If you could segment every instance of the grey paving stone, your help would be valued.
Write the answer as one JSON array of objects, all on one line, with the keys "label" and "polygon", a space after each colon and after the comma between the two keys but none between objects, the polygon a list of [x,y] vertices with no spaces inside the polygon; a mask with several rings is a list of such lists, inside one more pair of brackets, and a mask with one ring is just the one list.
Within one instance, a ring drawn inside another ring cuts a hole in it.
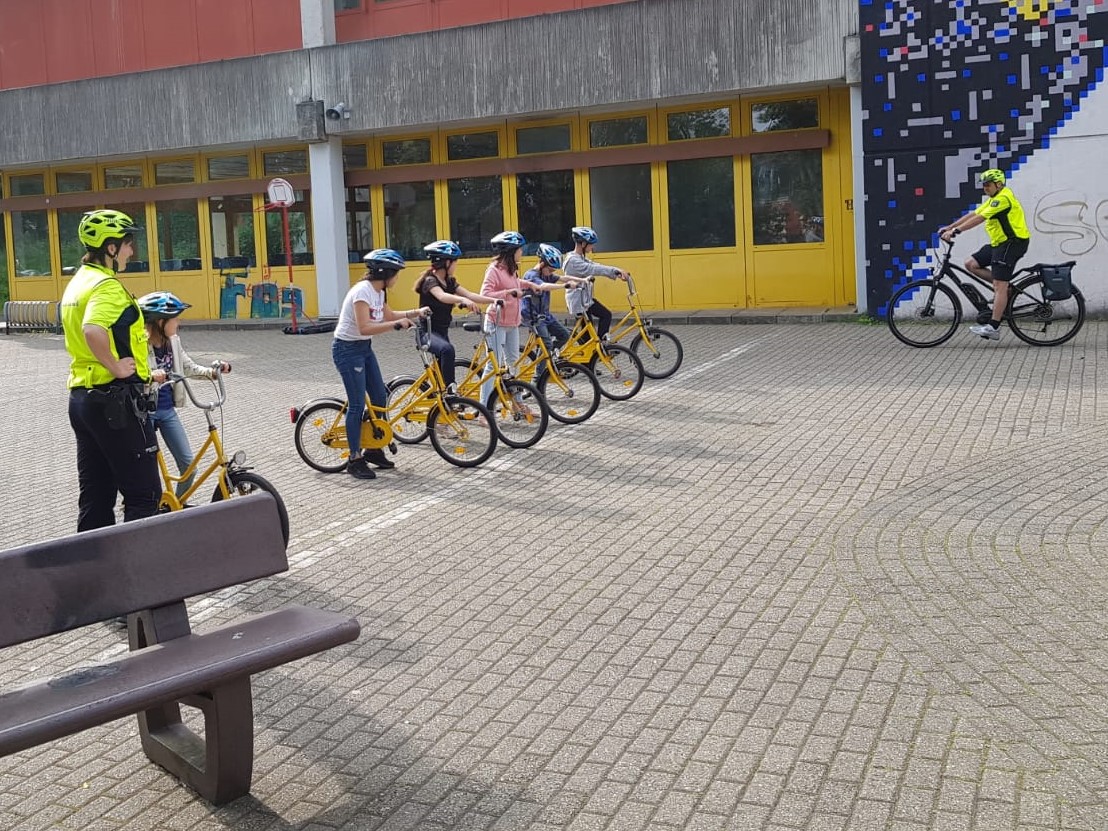
[{"label": "grey paving stone", "polygon": [[[289,338],[274,330],[184,329],[190,354],[233,361],[223,436],[280,489],[291,516],[290,573],[202,601],[198,630],[291,601],[350,611],[364,622],[358,643],[255,678],[257,749],[253,795],[214,810],[148,763],[129,719],[0,760],[0,828],[315,831],[319,829],[760,829],[1035,829],[1097,831],[1108,827],[1108,656],[1103,635],[1108,499],[1108,323],[1094,321],[1066,347],[1033,350],[1010,338],[988,345],[960,335],[933,351],[903,348],[882,327],[826,322],[814,325],[708,325],[677,326],[687,360],[674,379],[648,383],[631,402],[606,402],[586,425],[555,425],[531,451],[501,450],[474,472],[449,467],[426,445],[400,447],[396,469],[367,484],[311,471],[296,457],[287,409],[316,395],[341,394],[326,336]],[[65,415],[65,357],[56,335],[0,337],[8,391],[1,399],[0,547],[70,532],[75,518],[73,443]],[[90,628],[0,653],[0,689],[89,662],[113,644],[109,631]],[[409,338],[382,336],[373,342],[387,377],[419,368]],[[830,320],[837,310],[781,310],[766,319]],[[202,435],[203,419],[183,411],[191,435]],[[453,336],[464,355],[473,338],[459,329]]]}]

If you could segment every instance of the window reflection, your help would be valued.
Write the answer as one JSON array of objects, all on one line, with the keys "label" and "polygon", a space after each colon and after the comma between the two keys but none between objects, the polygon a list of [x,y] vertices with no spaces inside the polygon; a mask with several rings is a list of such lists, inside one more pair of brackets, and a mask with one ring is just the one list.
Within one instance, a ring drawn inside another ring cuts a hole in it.
[{"label": "window reflection", "polygon": [[490,239],[504,229],[504,218],[501,177],[496,176],[453,179],[448,181],[448,200],[450,220],[450,238],[458,242],[466,257],[492,257]]},{"label": "window reflection", "polygon": [[416,260],[426,259],[422,247],[436,238],[434,181],[385,184],[384,189],[386,246],[398,251],[405,259]]},{"label": "window reflection", "polygon": [[731,132],[731,116],[729,107],[720,107],[676,113],[671,113],[667,116],[668,140],[672,141],[729,136]]},{"label": "window reflection", "polygon": [[196,200],[190,199],[164,200],[156,203],[156,229],[159,257],[159,266],[161,271],[178,271],[195,270],[201,267],[200,253],[198,209]]},{"label": "window reflection", "polygon": [[81,218],[87,210],[83,208],[74,208],[70,209],[59,209],[57,213],[58,236],[62,274],[68,276],[76,272],[86,251],[85,247],[78,238],[78,229]]},{"label": "window reflection", "polygon": [[105,189],[142,188],[143,182],[142,168],[140,164],[112,165],[104,168]]},{"label": "window reflection", "polygon": [[818,102],[815,98],[799,100],[762,103],[752,105],[752,125],[754,132],[762,132],[811,128],[818,127],[819,121]]},{"label": "window reflection", "polygon": [[537,243],[544,242],[557,244],[564,251],[572,250],[573,246],[570,229],[577,224],[576,219],[574,176],[572,170],[564,170],[521,174],[517,175],[517,202],[519,221],[519,230],[528,241],[525,253],[530,254],[537,250]]},{"label": "window reflection", "polygon": [[291,264],[295,266],[314,264],[311,216],[310,191],[304,190],[294,190],[295,201],[287,210],[290,252],[286,253],[282,215],[284,211],[266,211],[265,220],[267,261],[270,266],[287,266],[289,261],[288,253],[291,253]]},{"label": "window reflection", "polygon": [[824,241],[824,221],[822,167],[822,151],[815,149],[761,154],[751,156],[752,195],[754,244],[761,245],[819,242]]},{"label": "window reflection", "polygon": [[346,188],[346,219],[348,254],[349,263],[358,263],[365,254],[374,249],[372,234],[372,218],[369,186]]},{"label": "window reflection", "polygon": [[213,260],[213,268],[234,267],[242,267],[238,264],[228,264],[223,261],[230,259],[243,259],[251,266],[256,266],[253,199],[250,195],[228,195],[209,198],[209,210]]},{"label": "window reflection", "polygon": [[667,163],[670,248],[675,249],[729,247],[736,244],[734,185],[734,159],[729,156],[713,158],[672,161]]},{"label": "window reflection", "polygon": [[[45,276],[51,274],[49,242],[48,213],[44,210],[33,211],[11,211],[12,235],[12,248],[15,260],[15,272],[17,277],[28,277]],[[74,228],[73,237],[77,236]]]},{"label": "window reflection", "polygon": [[651,164],[636,164],[591,169],[589,175],[592,224],[600,239],[597,250],[618,251],[652,250],[654,246]]},{"label": "window reflection", "polygon": [[545,153],[567,151],[571,149],[570,128],[568,124],[555,125],[517,129],[516,134],[517,154],[521,155],[539,153]]}]

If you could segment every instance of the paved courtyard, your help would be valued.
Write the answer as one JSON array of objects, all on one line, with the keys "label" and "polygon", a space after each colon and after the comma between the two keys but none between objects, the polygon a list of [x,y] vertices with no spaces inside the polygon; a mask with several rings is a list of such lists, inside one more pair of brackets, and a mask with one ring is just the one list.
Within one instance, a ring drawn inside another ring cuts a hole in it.
[{"label": "paved courtyard", "polygon": [[[558,425],[532,450],[499,449],[488,465],[470,472],[450,467],[427,446],[401,447],[397,468],[368,483],[312,471],[295,454],[288,407],[340,389],[325,335],[290,337],[275,331],[183,331],[192,357],[233,361],[224,437],[280,489],[291,515],[290,573],[190,603],[198,630],[292,601],[357,615],[364,629],[358,642],[255,677],[256,758],[252,796],[214,810],[144,758],[133,718],[0,760],[0,829],[125,829],[322,831],[326,829],[580,829],[713,831],[717,829],[1059,829],[1108,829],[1108,323],[1090,323],[1071,345],[1032,349],[1008,334],[996,345],[963,335],[932,351],[904,348],[881,325],[825,324],[673,327],[686,346],[685,364],[673,379],[651,382],[629,403],[607,402],[585,425]],[[57,335],[0,336],[6,391],[0,399],[0,547],[67,534],[75,525],[74,447],[65,414],[65,355]],[[117,633],[99,625],[0,654],[1,685],[110,657],[124,648]],[[407,334],[376,339],[386,376],[419,366]],[[201,419],[185,414],[199,445]]]}]

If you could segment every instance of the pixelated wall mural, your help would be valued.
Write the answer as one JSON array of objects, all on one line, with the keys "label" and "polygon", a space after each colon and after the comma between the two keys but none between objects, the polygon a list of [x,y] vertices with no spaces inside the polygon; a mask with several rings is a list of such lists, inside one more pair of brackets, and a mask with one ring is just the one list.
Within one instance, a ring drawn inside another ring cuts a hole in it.
[{"label": "pixelated wall mural", "polygon": [[[975,173],[994,166],[1007,171],[1010,185],[1024,206],[1032,233],[1032,245],[1022,265],[1079,258],[1075,278],[1093,307],[1108,308],[1108,193],[1108,90],[1102,89],[1108,33],[1108,0],[860,0],[868,310],[881,315],[894,288],[926,273],[937,229],[981,201]],[[981,228],[959,241],[955,256],[968,255],[987,240]]]}]

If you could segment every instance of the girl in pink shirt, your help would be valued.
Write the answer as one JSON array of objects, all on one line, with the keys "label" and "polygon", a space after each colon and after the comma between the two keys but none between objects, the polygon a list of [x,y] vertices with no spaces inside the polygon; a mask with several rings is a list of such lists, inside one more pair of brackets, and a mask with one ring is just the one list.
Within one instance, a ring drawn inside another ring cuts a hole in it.
[{"label": "girl in pink shirt", "polygon": [[[522,258],[522,248],[526,242],[523,236],[515,231],[504,231],[492,238],[491,247],[496,256],[486,271],[480,292],[482,296],[504,300],[502,307],[490,306],[486,311],[485,333],[489,349],[494,350],[499,359],[514,363],[519,354],[519,327],[521,322],[520,299],[524,291],[531,291],[536,287],[520,278],[519,265]],[[481,402],[487,404],[492,391],[492,381],[490,377],[482,383],[480,394]]]}]

